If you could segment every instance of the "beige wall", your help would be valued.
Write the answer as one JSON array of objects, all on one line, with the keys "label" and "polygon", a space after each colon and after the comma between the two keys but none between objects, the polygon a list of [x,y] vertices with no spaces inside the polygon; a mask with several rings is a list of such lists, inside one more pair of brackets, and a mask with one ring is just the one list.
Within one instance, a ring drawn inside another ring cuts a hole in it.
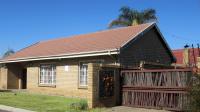
[{"label": "beige wall", "polygon": [[3,66],[3,67],[0,68],[1,69],[0,72],[1,72],[0,75],[1,79],[0,77],[0,88],[3,89],[20,89],[20,77],[22,73],[22,68],[21,64],[11,63],[13,64],[8,64]]},{"label": "beige wall", "polygon": [[[63,95],[63,96],[74,97],[86,98],[88,101],[89,107],[93,107],[98,106],[101,102],[97,101],[99,100],[98,95],[98,74],[100,69],[101,69],[100,64],[94,63],[96,59],[96,61],[102,58],[93,59],[91,58],[86,58],[82,59],[79,59],[50,61],[47,61],[35,62],[27,65],[27,90],[30,92],[34,92],[46,94]],[[51,64],[51,63],[56,65],[56,86],[41,86],[39,83],[40,65],[43,64]],[[84,61],[88,62],[88,84],[87,88],[80,88],[78,84],[79,79],[79,62],[84,62]],[[113,61],[111,57],[104,59],[107,64],[112,63],[114,63],[114,59]],[[113,105],[117,104],[116,103],[116,98],[115,98],[110,102]],[[67,65],[68,67],[68,71],[65,71],[65,66]],[[118,82],[116,82],[116,86]],[[116,91],[116,93],[118,92],[120,91]]]},{"label": "beige wall", "polygon": [[91,108],[97,106],[98,102],[98,80],[97,82],[98,78],[98,73],[96,72],[100,69],[98,65],[96,64],[89,63],[88,66],[88,91],[86,96],[87,96],[89,108],[90,106]]},{"label": "beige wall", "polygon": [[20,82],[20,77],[22,74],[22,70],[23,70],[21,65],[19,64],[9,64],[8,66],[7,64],[8,73],[7,80],[8,78],[7,85],[8,83],[7,88],[10,89],[20,89],[20,85],[21,81]]},{"label": "beige wall", "polygon": [[[78,62],[73,62],[59,63],[55,62],[54,64],[56,65],[56,86],[43,86],[39,84],[39,76],[40,68],[39,70],[40,63],[36,63],[33,65],[29,67],[27,67],[27,88],[29,91],[36,92],[46,93],[53,94],[68,96],[73,97],[79,97],[86,98],[87,96],[87,89],[80,89],[78,86]],[[65,66],[66,64],[69,68],[68,71],[65,71]]]},{"label": "beige wall", "polygon": [[0,70],[0,89],[7,89],[7,74],[8,72],[6,67],[1,67]]},{"label": "beige wall", "polygon": [[[116,58],[113,56],[107,56],[103,57],[92,57],[76,59],[67,59],[57,60],[43,61],[39,61],[23,63],[12,63],[8,64],[0,70],[0,88],[9,89],[20,89],[20,80],[22,73],[23,68],[27,68],[27,91],[37,93],[48,94],[57,95],[61,95],[69,97],[75,97],[86,98],[88,101],[89,107],[101,106],[105,106],[104,105],[105,102],[100,102],[99,100],[98,83],[99,71],[102,67],[101,66],[106,64],[113,67],[113,64],[115,64]],[[55,64],[56,66],[56,86],[48,86],[40,85],[39,83],[40,65],[42,64]],[[87,88],[80,88],[78,84],[79,79],[79,63],[81,62],[88,62],[88,84]],[[118,96],[119,90],[115,90],[116,96],[108,100],[111,105],[115,105],[117,101],[117,96],[119,99],[119,94]],[[96,62],[100,60],[101,59],[103,64],[97,63]],[[114,85],[119,87],[119,81]],[[68,66],[68,71],[65,70],[65,66]]]}]

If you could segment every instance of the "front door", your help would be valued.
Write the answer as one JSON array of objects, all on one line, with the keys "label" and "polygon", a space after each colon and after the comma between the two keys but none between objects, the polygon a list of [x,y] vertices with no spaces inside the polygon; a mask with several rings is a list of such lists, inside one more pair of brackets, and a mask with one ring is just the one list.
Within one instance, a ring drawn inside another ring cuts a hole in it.
[{"label": "front door", "polygon": [[99,73],[99,99],[102,105],[108,107],[113,106],[115,105],[114,90],[115,92],[114,88],[115,90],[114,85],[114,70],[100,70]]}]

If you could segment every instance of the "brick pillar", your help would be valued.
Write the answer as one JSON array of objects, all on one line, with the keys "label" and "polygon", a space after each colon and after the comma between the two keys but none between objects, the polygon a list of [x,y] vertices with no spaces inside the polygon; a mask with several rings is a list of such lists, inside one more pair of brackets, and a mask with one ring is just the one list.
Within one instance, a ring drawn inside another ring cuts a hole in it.
[{"label": "brick pillar", "polygon": [[7,66],[3,66],[0,68],[1,70],[0,69],[1,74],[0,72],[1,77],[0,75],[1,78],[0,79],[0,88],[3,89],[7,89],[7,83],[8,69],[5,67]]},{"label": "brick pillar", "polygon": [[189,66],[189,49],[187,48],[185,48],[183,52],[183,63],[185,66]]},{"label": "brick pillar", "polygon": [[100,66],[99,68],[99,64],[91,63],[89,63],[88,66],[88,94],[87,98],[88,100],[88,104],[89,108],[92,108],[96,106],[98,102],[98,73]]},{"label": "brick pillar", "polygon": [[197,62],[198,74],[200,74],[200,57],[197,57]]}]

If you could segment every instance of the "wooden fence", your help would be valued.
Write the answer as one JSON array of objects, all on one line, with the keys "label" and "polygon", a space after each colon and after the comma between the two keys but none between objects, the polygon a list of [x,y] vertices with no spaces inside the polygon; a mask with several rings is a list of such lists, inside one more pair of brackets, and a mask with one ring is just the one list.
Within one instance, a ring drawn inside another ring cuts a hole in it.
[{"label": "wooden fence", "polygon": [[161,69],[157,70],[123,70],[121,71],[122,81],[122,105],[138,107],[152,108],[163,109],[181,111],[179,110],[184,110],[186,106],[188,103],[188,97],[187,90],[191,83],[192,72],[188,69]]}]

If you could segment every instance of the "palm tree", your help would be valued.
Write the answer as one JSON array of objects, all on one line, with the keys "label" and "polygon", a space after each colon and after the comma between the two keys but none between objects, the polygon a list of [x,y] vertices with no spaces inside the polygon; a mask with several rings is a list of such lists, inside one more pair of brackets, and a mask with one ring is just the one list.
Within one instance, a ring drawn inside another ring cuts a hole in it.
[{"label": "palm tree", "polygon": [[156,14],[156,11],[153,9],[146,9],[142,11],[137,11],[139,10],[132,9],[126,6],[124,7],[123,7],[119,10],[120,12],[120,14],[117,19],[113,20],[109,25],[109,29],[110,28],[121,26],[130,26],[146,23],[150,22],[158,20],[157,19],[157,18],[155,14]]},{"label": "palm tree", "polygon": [[3,58],[7,57],[15,53],[15,51],[11,49],[9,49],[3,54]]}]

